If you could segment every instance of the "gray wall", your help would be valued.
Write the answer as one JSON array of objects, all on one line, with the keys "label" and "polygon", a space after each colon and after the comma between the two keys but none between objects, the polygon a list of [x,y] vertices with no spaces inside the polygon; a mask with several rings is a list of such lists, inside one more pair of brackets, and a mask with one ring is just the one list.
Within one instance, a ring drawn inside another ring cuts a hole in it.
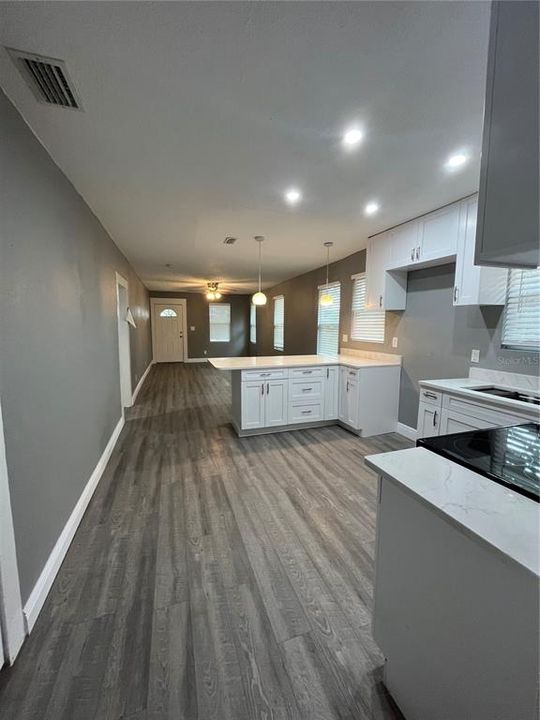
[{"label": "gray wall", "polygon": [[141,376],[151,358],[148,293],[110,237],[4,95],[0,91],[0,161],[2,185],[0,195],[0,382],[10,487],[23,601],[28,597],[50,553],[121,416],[116,308],[115,270],[129,281],[131,307],[138,327],[131,331],[133,387]]},{"label": "gray wall", "polygon": [[[530,374],[538,374],[538,354],[504,350],[500,346],[503,315],[503,308],[474,306],[454,308],[451,301],[456,267],[452,264],[413,271],[408,274],[406,311],[386,313],[385,343],[340,342],[343,347],[402,354],[403,358],[400,388],[399,421],[416,428],[418,405],[418,380],[429,379],[467,376],[469,372],[471,348],[480,349],[480,367]],[[325,268],[320,268],[266,290],[270,302],[258,311],[258,341],[254,352],[259,355],[281,354],[273,350],[273,308],[272,297],[282,293],[285,298],[285,354],[316,353],[317,287],[325,281]],[[352,288],[351,275],[365,270],[365,250],[330,265],[329,280],[341,282],[340,334],[350,334]],[[394,336],[398,338],[398,349],[392,348],[391,343]]]},{"label": "gray wall", "polygon": [[[230,357],[247,355],[249,351],[248,347],[249,329],[249,318],[250,296],[246,295],[224,295],[220,302],[231,304],[231,341],[227,343],[210,343],[209,338],[209,303],[204,294],[199,293],[166,292],[150,291],[151,297],[178,298],[186,299],[188,346],[188,358],[219,357]],[[196,330],[191,331],[192,325]]]}]

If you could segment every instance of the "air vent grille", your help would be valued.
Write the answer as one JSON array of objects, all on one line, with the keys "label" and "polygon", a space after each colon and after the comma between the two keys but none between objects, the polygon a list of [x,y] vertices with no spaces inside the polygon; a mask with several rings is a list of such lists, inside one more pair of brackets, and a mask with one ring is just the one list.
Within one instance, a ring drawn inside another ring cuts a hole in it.
[{"label": "air vent grille", "polygon": [[10,55],[35,96],[40,102],[66,108],[81,109],[81,104],[74,86],[70,79],[64,62],[60,60],[27,53],[9,48]]},{"label": "air vent grille", "polygon": [[229,245],[233,245],[237,240],[237,238],[231,236],[227,236],[224,240],[224,244]]}]

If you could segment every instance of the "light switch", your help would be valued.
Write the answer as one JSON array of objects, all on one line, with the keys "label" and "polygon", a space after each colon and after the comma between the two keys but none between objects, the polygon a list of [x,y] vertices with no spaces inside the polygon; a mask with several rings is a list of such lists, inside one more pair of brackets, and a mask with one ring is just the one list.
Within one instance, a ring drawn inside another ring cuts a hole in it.
[{"label": "light switch", "polygon": [[397,348],[398,346],[398,337],[395,337],[395,335],[392,339],[392,346],[393,348]]},{"label": "light switch", "polygon": [[193,331],[191,332],[195,331],[195,326],[190,326],[190,331]]},{"label": "light switch", "polygon": [[480,351],[477,349],[472,349],[471,354],[471,362],[476,363],[480,362],[479,361],[480,355]]},{"label": "light switch", "polygon": [[347,334],[343,334],[342,337],[342,342],[346,343],[347,341],[348,343],[348,336]]}]

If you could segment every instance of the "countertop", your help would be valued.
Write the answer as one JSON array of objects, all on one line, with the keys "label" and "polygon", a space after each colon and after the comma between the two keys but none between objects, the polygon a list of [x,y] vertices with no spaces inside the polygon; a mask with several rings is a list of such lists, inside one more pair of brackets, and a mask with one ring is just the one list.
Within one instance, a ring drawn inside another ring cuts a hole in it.
[{"label": "countertop", "polygon": [[480,539],[536,575],[540,576],[540,504],[474,472],[423,448],[411,448],[398,451],[369,456],[365,458],[366,465],[403,487],[447,520],[456,524],[473,536]]},{"label": "countertop", "polygon": [[527,393],[526,389],[495,382],[489,382],[478,378],[470,377],[468,378],[459,378],[428,380],[423,380],[419,382],[420,388],[429,388],[443,392],[462,396],[483,404],[488,404],[516,411],[520,413],[526,413],[533,418],[538,418],[540,414],[540,410],[539,406],[512,399],[499,397],[487,394],[478,393],[470,388],[476,388],[493,386],[500,387],[507,387],[512,390],[518,390]]},{"label": "countertop", "polygon": [[339,365],[354,368],[370,367],[397,366],[401,365],[401,355],[389,355],[385,357],[363,357],[352,355],[340,354],[336,356],[314,355],[285,355],[273,356],[218,358],[209,358],[209,362],[216,368],[220,370],[249,370],[296,367]]}]

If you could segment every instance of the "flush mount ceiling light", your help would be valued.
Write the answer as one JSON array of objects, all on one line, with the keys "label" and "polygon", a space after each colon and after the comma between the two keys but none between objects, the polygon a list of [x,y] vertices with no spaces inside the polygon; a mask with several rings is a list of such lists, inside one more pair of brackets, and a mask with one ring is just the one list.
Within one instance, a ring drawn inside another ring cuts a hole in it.
[{"label": "flush mount ceiling light", "polygon": [[375,201],[371,201],[366,204],[364,208],[364,214],[368,216],[374,215],[375,214],[379,211],[380,207],[379,203]]},{"label": "flush mount ceiling light", "polygon": [[216,282],[208,282],[207,285],[208,289],[206,295],[207,299],[211,301],[215,300],[219,300],[222,296],[218,288],[220,283]]},{"label": "flush mount ceiling light", "polygon": [[345,149],[350,150],[354,149],[360,145],[364,138],[364,133],[359,127],[355,126],[346,129],[343,135],[342,140],[342,144]]},{"label": "flush mount ceiling light", "polygon": [[302,193],[296,188],[290,188],[285,192],[284,197],[286,201],[289,205],[294,206],[298,204],[302,199]]},{"label": "flush mount ceiling light", "polygon": [[252,297],[252,303],[255,305],[265,305],[267,301],[266,295],[262,292],[261,287],[261,260],[262,244],[264,240],[264,236],[255,236],[255,240],[259,246],[259,259],[258,282],[258,291]]},{"label": "flush mount ceiling light", "polygon": [[466,165],[469,159],[468,155],[463,152],[459,152],[448,157],[448,158],[445,164],[445,168],[450,171],[454,171]]},{"label": "flush mount ceiling light", "polygon": [[332,305],[334,301],[332,295],[328,293],[329,281],[329,257],[330,249],[333,245],[333,242],[329,241],[324,243],[324,245],[327,249],[326,277],[326,282],[325,293],[322,294],[320,298],[319,303],[323,307]]}]

